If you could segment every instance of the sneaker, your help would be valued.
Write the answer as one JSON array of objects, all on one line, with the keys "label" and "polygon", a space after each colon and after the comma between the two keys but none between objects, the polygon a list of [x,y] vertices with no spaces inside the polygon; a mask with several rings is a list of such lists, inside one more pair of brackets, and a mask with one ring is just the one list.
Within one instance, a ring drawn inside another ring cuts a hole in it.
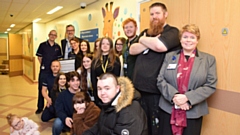
[{"label": "sneaker", "polygon": [[41,109],[37,109],[35,113],[35,114],[39,114],[44,110]]}]

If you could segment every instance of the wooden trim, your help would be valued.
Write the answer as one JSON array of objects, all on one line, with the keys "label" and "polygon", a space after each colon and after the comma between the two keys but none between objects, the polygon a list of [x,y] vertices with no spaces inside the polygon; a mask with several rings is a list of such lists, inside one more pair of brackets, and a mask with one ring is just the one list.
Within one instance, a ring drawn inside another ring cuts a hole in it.
[{"label": "wooden trim", "polygon": [[0,56],[7,56],[7,53],[0,53]]},{"label": "wooden trim", "polygon": [[224,111],[232,113],[239,115],[240,115],[240,108],[239,110],[240,104],[240,93],[236,92],[235,92],[224,90],[217,89],[216,91],[208,100],[209,107],[210,107]]},{"label": "wooden trim", "polygon": [[31,84],[38,84],[38,82],[33,80],[27,76],[28,75],[23,74],[23,78],[28,82]]},{"label": "wooden trim", "polygon": [[20,59],[24,58],[23,57],[22,55],[9,55],[9,60]]},{"label": "wooden trim", "polygon": [[22,56],[23,59],[28,61],[33,62],[34,57],[23,55]]},{"label": "wooden trim", "polygon": [[21,71],[17,71],[9,72],[9,77],[17,76],[22,75],[23,75],[23,70],[19,70]]},{"label": "wooden trim", "polygon": [[36,60],[34,56],[33,58],[33,80],[36,80],[36,68],[35,70],[36,64]]}]

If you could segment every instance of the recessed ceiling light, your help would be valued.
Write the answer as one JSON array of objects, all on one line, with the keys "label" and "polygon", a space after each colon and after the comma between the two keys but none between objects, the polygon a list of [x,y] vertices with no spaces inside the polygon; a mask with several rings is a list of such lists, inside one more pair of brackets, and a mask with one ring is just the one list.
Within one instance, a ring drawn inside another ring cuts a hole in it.
[{"label": "recessed ceiling light", "polygon": [[12,29],[8,28],[7,31],[10,31]]},{"label": "recessed ceiling light", "polygon": [[63,8],[62,6],[58,6],[48,12],[46,13],[48,14],[52,14]]},{"label": "recessed ceiling light", "polygon": [[14,27],[15,25],[16,24],[11,24],[10,27]]},{"label": "recessed ceiling light", "polygon": [[6,30],[4,33],[8,33]]},{"label": "recessed ceiling light", "polygon": [[41,18],[38,18],[32,21],[33,22],[37,22],[41,20]]}]

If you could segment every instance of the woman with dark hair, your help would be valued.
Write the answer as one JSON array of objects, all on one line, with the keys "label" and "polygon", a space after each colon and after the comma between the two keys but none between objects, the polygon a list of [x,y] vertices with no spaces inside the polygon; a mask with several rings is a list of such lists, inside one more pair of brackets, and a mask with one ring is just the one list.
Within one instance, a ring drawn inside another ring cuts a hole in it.
[{"label": "woman with dark hair", "polygon": [[98,106],[100,101],[97,95],[97,78],[102,74],[107,72],[117,75],[115,76],[120,76],[120,71],[121,67],[119,58],[115,53],[113,47],[113,42],[111,38],[107,37],[103,37],[100,42],[100,47],[98,50],[97,54],[94,58],[92,62],[91,69],[91,80],[93,89],[93,93],[95,101],[95,102]]},{"label": "woman with dark hair", "polygon": [[79,92],[75,94],[73,98],[73,106],[74,110],[73,117],[73,125],[71,129],[71,134],[76,135],[82,135],[83,132],[88,129],[92,127],[97,121],[100,114],[100,110],[91,100],[89,96],[86,92]]},{"label": "woman with dark hair", "polygon": [[85,54],[87,53],[91,53],[90,50],[90,45],[88,41],[87,40],[83,40],[80,44],[80,49],[79,53],[78,53],[76,58],[75,59],[75,70],[76,70],[82,66],[82,60]]},{"label": "woman with dark hair", "polygon": [[57,75],[57,76],[54,82],[53,87],[51,92],[52,102],[54,107],[54,105],[55,101],[59,93],[67,89],[68,86],[66,82],[68,81],[66,81],[66,77],[65,73],[61,72]]},{"label": "woman with dark hair", "polygon": [[83,90],[87,90],[92,100],[93,101],[94,101],[93,92],[93,90],[91,80],[91,75],[90,73],[91,69],[91,65],[93,57],[93,54],[89,53],[85,54],[83,58],[82,65],[77,71],[80,75],[82,79],[81,82],[81,87]]},{"label": "woman with dark hair", "polygon": [[121,76],[125,75],[124,74],[123,67],[123,61],[122,50],[124,45],[126,45],[125,42],[126,44],[126,39],[124,37],[120,37],[116,39],[115,44],[115,52],[119,57],[121,65],[120,77]]}]

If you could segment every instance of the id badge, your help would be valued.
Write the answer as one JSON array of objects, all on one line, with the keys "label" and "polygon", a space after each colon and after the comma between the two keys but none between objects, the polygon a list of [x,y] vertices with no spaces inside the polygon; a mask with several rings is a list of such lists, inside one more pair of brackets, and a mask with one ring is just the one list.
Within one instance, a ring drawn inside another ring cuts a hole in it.
[{"label": "id badge", "polygon": [[147,49],[143,51],[143,54],[147,54],[149,51],[149,49]]},{"label": "id badge", "polygon": [[178,105],[174,104],[174,108],[176,109],[180,109],[180,107]]},{"label": "id badge", "polygon": [[125,63],[123,64],[123,68],[127,69],[125,68],[127,68],[127,64]]},{"label": "id badge", "polygon": [[176,69],[177,65],[178,64],[169,64],[167,68],[169,70],[171,70]]}]

